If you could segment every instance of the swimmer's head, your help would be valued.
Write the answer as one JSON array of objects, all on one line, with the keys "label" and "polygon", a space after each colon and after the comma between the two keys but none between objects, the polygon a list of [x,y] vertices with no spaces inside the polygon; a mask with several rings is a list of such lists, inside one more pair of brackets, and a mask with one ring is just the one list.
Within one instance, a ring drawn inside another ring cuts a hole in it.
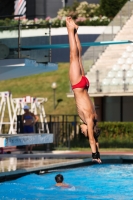
[{"label": "swimmer's head", "polygon": [[62,183],[64,179],[62,175],[60,174],[59,174],[55,176],[55,179],[57,183]]}]

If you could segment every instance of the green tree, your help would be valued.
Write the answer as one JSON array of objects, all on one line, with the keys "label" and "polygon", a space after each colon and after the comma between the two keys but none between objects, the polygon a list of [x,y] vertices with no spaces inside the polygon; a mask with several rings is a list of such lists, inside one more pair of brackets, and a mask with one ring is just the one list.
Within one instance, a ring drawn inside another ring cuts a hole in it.
[{"label": "green tree", "polygon": [[104,15],[108,17],[112,17],[111,18],[115,16],[127,1],[128,0],[100,0],[100,8],[102,15]]}]

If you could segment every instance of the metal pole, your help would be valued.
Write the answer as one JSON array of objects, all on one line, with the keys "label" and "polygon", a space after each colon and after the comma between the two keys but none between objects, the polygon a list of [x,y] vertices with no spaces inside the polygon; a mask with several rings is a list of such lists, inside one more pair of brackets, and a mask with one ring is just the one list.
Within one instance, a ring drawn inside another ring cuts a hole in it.
[{"label": "metal pole", "polygon": [[99,70],[96,70],[96,89],[98,93],[99,91]]},{"label": "metal pole", "polygon": [[113,41],[114,35],[113,37],[114,33],[114,30],[113,19],[111,25],[112,23],[112,39]]},{"label": "metal pole", "polygon": [[55,100],[56,96],[55,98],[56,89],[54,87],[53,92],[53,96],[54,106],[54,110],[56,106],[56,98]]},{"label": "metal pole", "polygon": [[20,58],[20,48],[21,44],[20,35],[20,29],[21,27],[20,22],[20,18],[19,16],[18,25],[18,58]]},{"label": "metal pole", "polygon": [[56,107],[56,99],[55,95],[57,84],[56,86],[56,82],[53,82],[51,86],[53,90],[53,104],[54,110]]},{"label": "metal pole", "polygon": [[[68,148],[70,151],[70,124],[69,122],[69,126],[68,135]],[[67,121],[67,123],[68,123],[68,122]]]},{"label": "metal pole", "polygon": [[126,70],[124,68],[123,73],[123,87],[124,93],[127,89],[126,78]]},{"label": "metal pole", "polygon": [[62,6],[64,9],[65,5],[65,0],[62,0]]},{"label": "metal pole", "polygon": [[[51,22],[49,22],[49,45],[51,45]],[[51,62],[51,56],[52,52],[50,48],[49,50],[49,62]]]}]

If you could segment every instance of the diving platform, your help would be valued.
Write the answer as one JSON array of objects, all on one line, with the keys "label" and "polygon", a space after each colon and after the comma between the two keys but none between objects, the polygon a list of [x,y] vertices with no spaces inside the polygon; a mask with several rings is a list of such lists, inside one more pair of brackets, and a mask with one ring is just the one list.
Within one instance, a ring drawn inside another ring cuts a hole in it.
[{"label": "diving platform", "polygon": [[21,146],[25,145],[40,144],[46,144],[53,143],[53,133],[43,133],[41,134],[35,133],[31,134],[0,134],[0,148],[12,146]]},{"label": "diving platform", "polygon": [[6,80],[14,78],[16,78],[38,74],[46,72],[54,71],[58,69],[58,65],[55,63],[39,63],[34,60],[26,58],[22,58],[18,59],[4,59],[0,60],[0,80]]}]

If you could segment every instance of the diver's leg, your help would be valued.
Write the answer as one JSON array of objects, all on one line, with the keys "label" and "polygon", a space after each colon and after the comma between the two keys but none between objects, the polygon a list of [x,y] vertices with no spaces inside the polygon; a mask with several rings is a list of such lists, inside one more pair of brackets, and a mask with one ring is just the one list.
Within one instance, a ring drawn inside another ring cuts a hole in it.
[{"label": "diver's leg", "polygon": [[75,40],[76,38],[77,45],[79,52],[79,62],[81,70],[82,75],[84,76],[85,74],[82,62],[82,57],[81,59],[82,54],[80,53],[82,53],[82,49],[80,41],[76,30],[75,36]]},{"label": "diver's leg", "polygon": [[76,31],[75,32],[75,37],[78,49],[79,53],[78,58],[79,56],[79,62],[81,70],[81,74],[84,76],[85,75],[83,66],[82,61],[82,57],[81,59],[82,54],[80,53],[82,53],[82,49],[80,41],[78,36],[77,29],[78,31],[78,27],[72,19],[72,22],[74,26]]},{"label": "diver's leg", "polygon": [[76,40],[75,37],[76,30],[73,24],[73,22],[71,18],[72,17],[67,17],[66,19],[66,23],[68,34],[69,39],[70,51],[70,66],[69,73],[70,81],[72,85],[76,84],[80,81],[82,76],[81,71],[80,65],[79,62],[79,53]]},{"label": "diver's leg", "polygon": [[93,116],[92,117],[90,116],[87,120],[87,125],[88,133],[88,137],[92,153],[92,160],[97,162],[100,163],[101,163],[101,160],[99,159],[99,155],[97,151],[96,140],[95,142],[94,134],[94,130],[93,129],[94,125]]}]

